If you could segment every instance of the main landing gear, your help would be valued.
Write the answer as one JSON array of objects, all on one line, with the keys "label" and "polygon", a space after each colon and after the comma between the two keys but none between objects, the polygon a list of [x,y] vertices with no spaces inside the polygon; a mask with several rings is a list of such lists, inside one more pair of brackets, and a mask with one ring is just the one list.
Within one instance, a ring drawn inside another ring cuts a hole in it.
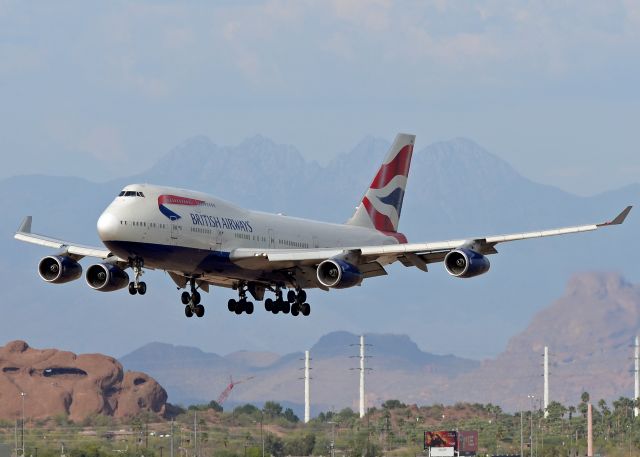
[{"label": "main landing gear", "polygon": [[276,300],[268,299],[265,300],[265,307],[266,311],[276,314],[280,312],[287,314],[290,312],[292,316],[297,316],[301,314],[305,316],[309,315],[311,311],[310,305],[306,303],[307,295],[305,291],[301,289],[291,290],[287,291],[287,301],[283,300],[283,294],[280,287],[276,287]]},{"label": "main landing gear", "polygon": [[130,294],[133,295],[139,294],[143,296],[146,292],[147,288],[145,282],[140,281],[140,278],[144,272],[143,273],[143,268],[144,264],[143,259],[137,257],[134,259],[130,259],[130,265],[133,270],[134,274],[134,281],[129,283],[128,289]]},{"label": "main landing gear", "polygon": [[191,318],[194,314],[198,317],[203,317],[205,312],[204,306],[200,303],[201,299],[201,295],[196,289],[195,279],[191,277],[190,282],[190,287],[191,293],[184,291],[181,295],[181,300],[185,307],[185,317]]},{"label": "main landing gear", "polygon": [[248,314],[252,314],[254,310],[254,306],[252,302],[248,301],[246,297],[247,288],[246,284],[242,283],[238,285],[239,296],[239,300],[231,299],[228,302],[228,310],[231,312],[235,312],[235,314],[239,315],[245,312]]}]

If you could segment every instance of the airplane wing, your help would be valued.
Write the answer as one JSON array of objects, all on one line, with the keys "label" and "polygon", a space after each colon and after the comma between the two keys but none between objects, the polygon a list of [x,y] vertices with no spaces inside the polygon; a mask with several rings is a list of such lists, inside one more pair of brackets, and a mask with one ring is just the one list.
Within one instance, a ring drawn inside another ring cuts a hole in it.
[{"label": "airplane wing", "polygon": [[299,249],[251,249],[243,248],[232,251],[230,255],[231,261],[245,268],[258,269],[283,269],[316,265],[329,258],[342,256],[350,258],[366,277],[385,275],[384,266],[399,261],[406,266],[414,266],[427,272],[427,264],[443,261],[447,253],[457,248],[468,248],[485,255],[498,253],[495,247],[499,243],[593,231],[603,227],[622,224],[633,206],[628,206],[611,221],[595,224],[568,227],[539,231],[426,243],[411,243],[374,246],[359,246],[339,248]]},{"label": "airplane wing", "polygon": [[[64,254],[73,257],[77,260],[83,257],[93,257],[102,259],[106,259],[110,257],[114,257],[112,253],[103,247],[95,247],[76,244],[42,235],[31,233],[32,216],[26,216],[14,236],[15,239],[26,242],[60,250]],[[123,261],[121,258],[117,260]]]}]

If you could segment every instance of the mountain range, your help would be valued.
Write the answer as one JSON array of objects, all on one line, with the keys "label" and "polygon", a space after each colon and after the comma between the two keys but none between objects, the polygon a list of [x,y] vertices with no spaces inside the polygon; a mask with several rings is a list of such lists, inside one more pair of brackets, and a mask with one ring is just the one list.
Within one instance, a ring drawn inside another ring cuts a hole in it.
[{"label": "mountain range", "polygon": [[[225,305],[232,291],[216,288],[202,299],[208,310],[204,320],[185,320],[174,283],[162,272],[147,272],[145,278],[150,290],[144,297],[131,297],[124,291],[104,295],[90,290],[81,281],[59,286],[44,284],[35,273],[38,260],[50,251],[16,242],[11,236],[25,214],[34,215],[33,231],[89,244],[99,244],[94,226],[98,216],[126,183],[149,182],[198,189],[253,209],[339,222],[349,218],[390,144],[385,140],[367,137],[350,151],[340,154],[326,166],[307,161],[297,149],[256,135],[235,146],[220,146],[200,135],[177,146],[142,174],[99,184],[75,177],[21,176],[0,180],[0,201],[4,214],[0,221],[0,283],[5,311],[0,330],[7,339],[25,339],[37,346],[69,347],[75,350],[124,354],[150,341],[192,346],[219,353],[235,352],[238,348],[285,353],[300,352],[337,327],[355,333],[406,334],[429,353],[456,354],[473,360],[497,354],[511,337],[523,329],[535,312],[562,292],[564,282],[575,272],[597,270],[618,271],[631,280],[640,280],[637,241],[639,220],[633,211],[624,226],[587,234],[499,246],[500,255],[491,257],[492,269],[488,274],[468,281],[450,278],[439,265],[432,265],[428,274],[398,265],[389,268],[390,276],[371,279],[362,287],[327,293],[315,290],[308,295],[314,311],[306,320],[257,312],[252,317],[229,315]],[[528,180],[502,160],[470,140],[459,138],[416,148],[400,224],[410,241],[431,241],[603,221],[613,216],[625,206],[640,201],[640,183],[590,197],[580,197]]]}]

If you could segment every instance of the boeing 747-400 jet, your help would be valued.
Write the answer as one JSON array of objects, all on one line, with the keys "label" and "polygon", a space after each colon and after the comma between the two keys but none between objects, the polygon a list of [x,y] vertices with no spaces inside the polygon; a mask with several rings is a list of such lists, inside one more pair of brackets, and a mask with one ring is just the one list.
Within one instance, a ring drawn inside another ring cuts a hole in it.
[{"label": "boeing 747-400 jet", "polygon": [[[497,253],[496,244],[512,241],[590,231],[623,222],[631,209],[627,207],[610,222],[541,231],[436,242],[409,243],[398,227],[415,139],[415,135],[399,134],[352,217],[344,224],[334,224],[247,210],[202,192],[145,184],[127,185],[97,220],[97,231],[105,247],[86,246],[31,233],[32,218],[27,216],[15,235],[15,239],[56,249],[56,253],[41,259],[38,268],[41,279],[51,283],[64,283],[78,279],[83,273],[78,261],[86,256],[101,260],[87,268],[85,279],[90,288],[105,292],[128,288],[130,295],[145,294],[148,286],[140,280],[144,268],[166,270],[182,292],[181,298],[187,317],[205,315],[199,290],[208,292],[211,285],[232,288],[238,291],[238,299],[229,299],[228,308],[230,312],[253,314],[254,306],[247,296],[263,303],[268,312],[309,315],[310,307],[305,290],[313,288],[328,290],[358,286],[366,279],[387,274],[384,267],[398,261],[408,267],[416,267],[426,272],[428,264],[442,261],[449,274],[458,278],[469,278],[486,273],[490,266],[487,255]],[[273,293],[276,299],[264,298],[267,292]],[[133,274],[133,282],[126,271],[130,268]]]}]

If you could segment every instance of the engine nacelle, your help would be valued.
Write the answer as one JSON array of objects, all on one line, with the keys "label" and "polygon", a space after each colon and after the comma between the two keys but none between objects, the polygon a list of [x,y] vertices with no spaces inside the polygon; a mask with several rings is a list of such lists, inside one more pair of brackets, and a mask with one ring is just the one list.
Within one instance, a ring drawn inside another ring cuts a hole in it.
[{"label": "engine nacelle", "polygon": [[70,257],[62,256],[47,256],[40,260],[38,267],[38,272],[40,276],[44,281],[57,284],[66,283],[78,279],[82,274],[82,266]]},{"label": "engine nacelle", "polygon": [[486,273],[490,268],[490,263],[487,257],[472,250],[464,248],[452,250],[445,256],[444,263],[447,272],[453,276],[461,278],[471,278]]},{"label": "engine nacelle", "polygon": [[352,287],[358,285],[362,282],[363,276],[357,267],[341,259],[329,259],[319,263],[317,270],[317,278],[322,286],[339,289]]},{"label": "engine nacelle", "polygon": [[104,292],[109,292],[121,289],[127,287],[129,283],[129,275],[123,270],[115,265],[104,263],[91,265],[87,270],[85,278],[87,283],[92,289]]}]

